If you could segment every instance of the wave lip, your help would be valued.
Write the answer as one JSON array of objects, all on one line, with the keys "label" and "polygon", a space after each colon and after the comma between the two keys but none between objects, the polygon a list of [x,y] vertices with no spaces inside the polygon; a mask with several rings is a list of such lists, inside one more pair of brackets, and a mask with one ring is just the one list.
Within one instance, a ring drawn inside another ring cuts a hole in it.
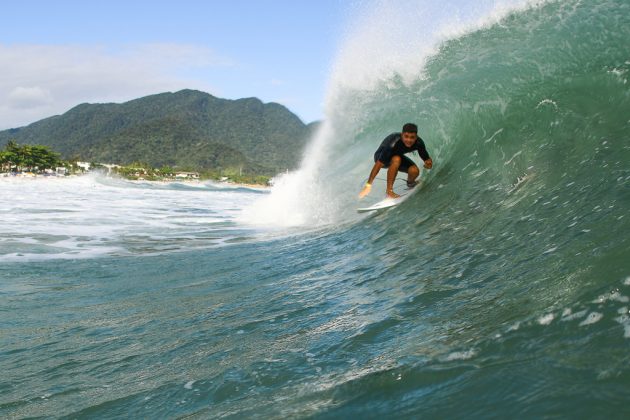
[{"label": "wave lip", "polygon": [[[373,163],[371,157],[382,139],[391,132],[399,130],[405,122],[414,121],[421,123],[421,137],[426,134],[432,155],[440,165],[445,147],[445,127],[424,123],[427,119],[440,121],[441,117],[432,113],[432,108],[443,105],[439,97],[425,91],[440,80],[428,73],[427,64],[439,56],[445,42],[463,37],[475,31],[495,25],[511,13],[533,7],[533,1],[484,1],[465,6],[455,1],[442,2],[438,5],[427,1],[403,1],[399,2],[373,1],[359,10],[354,10],[347,34],[340,46],[329,79],[326,98],[325,123],[309,144],[299,169],[278,179],[270,195],[252,204],[246,214],[246,222],[261,226],[289,227],[302,226],[332,226],[349,221],[356,221],[357,194]],[[436,103],[433,107],[423,107],[427,101]]]}]

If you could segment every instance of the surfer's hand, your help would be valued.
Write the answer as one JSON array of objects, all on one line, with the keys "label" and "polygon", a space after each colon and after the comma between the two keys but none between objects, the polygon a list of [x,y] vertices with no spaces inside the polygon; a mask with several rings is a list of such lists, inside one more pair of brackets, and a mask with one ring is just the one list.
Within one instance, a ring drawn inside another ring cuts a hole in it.
[{"label": "surfer's hand", "polygon": [[430,158],[425,161],[424,162],[424,168],[429,169],[431,169],[433,164],[432,159]]},{"label": "surfer's hand", "polygon": [[366,183],[365,185],[359,194],[359,198],[361,199],[368,195],[370,193],[372,185],[370,183]]}]

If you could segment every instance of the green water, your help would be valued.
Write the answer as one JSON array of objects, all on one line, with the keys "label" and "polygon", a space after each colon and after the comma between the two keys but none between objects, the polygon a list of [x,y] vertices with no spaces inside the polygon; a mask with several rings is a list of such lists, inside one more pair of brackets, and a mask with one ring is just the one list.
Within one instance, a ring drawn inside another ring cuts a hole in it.
[{"label": "green water", "polygon": [[[153,418],[627,418],[630,413],[630,137],[630,3],[602,0],[551,2],[509,15],[499,23],[445,42],[414,81],[392,78],[372,89],[346,91],[329,122],[337,134],[323,141],[336,182],[320,179],[331,191],[355,191],[370,167],[369,156],[396,121],[416,120],[436,164],[419,192],[397,208],[364,218],[341,211],[333,224],[293,230],[262,240],[244,229],[230,245],[186,250],[186,241],[199,242],[188,230],[176,252],[106,254],[94,258],[12,261],[0,265],[2,332],[0,355],[0,417]],[[357,204],[343,197],[333,204],[344,210]]]}]

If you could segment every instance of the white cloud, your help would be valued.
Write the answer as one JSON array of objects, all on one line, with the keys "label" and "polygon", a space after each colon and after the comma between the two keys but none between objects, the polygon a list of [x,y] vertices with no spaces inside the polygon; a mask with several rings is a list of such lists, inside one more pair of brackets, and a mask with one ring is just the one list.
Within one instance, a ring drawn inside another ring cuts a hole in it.
[{"label": "white cloud", "polygon": [[60,114],[78,104],[86,102],[120,102],[151,94],[188,88],[198,89],[212,92],[217,90],[201,79],[184,76],[189,71],[235,65],[231,60],[218,56],[208,48],[192,45],[168,44],[156,44],[136,45],[114,50],[96,46],[0,45],[0,66],[2,73],[0,80],[0,129],[19,127],[49,116]]},{"label": "white cloud", "polygon": [[38,86],[27,87],[17,86],[8,95],[8,104],[15,109],[23,109],[36,108],[49,105],[53,102],[53,98],[51,92],[47,89],[42,88]]}]

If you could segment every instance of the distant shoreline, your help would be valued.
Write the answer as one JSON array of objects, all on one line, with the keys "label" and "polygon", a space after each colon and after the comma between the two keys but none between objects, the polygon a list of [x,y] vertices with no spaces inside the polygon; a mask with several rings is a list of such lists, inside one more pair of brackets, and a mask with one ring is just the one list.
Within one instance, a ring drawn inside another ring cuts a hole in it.
[{"label": "distant shoreline", "polygon": [[200,180],[182,179],[158,180],[152,180],[142,179],[132,180],[121,177],[117,178],[134,183],[146,183],[171,184],[175,183],[196,184],[202,184],[211,183],[214,185],[236,187],[254,188],[261,189],[268,189],[272,187],[269,185],[257,184],[245,183],[241,183],[229,181],[220,181],[209,179]]},{"label": "distant shoreline", "polygon": [[[244,183],[229,181],[230,180],[224,181],[209,179],[189,179],[185,178],[177,179],[161,179],[157,180],[143,179],[130,179],[120,176],[112,176],[104,175],[106,178],[119,179],[134,183],[146,183],[171,184],[175,183],[198,184],[211,183],[219,186],[224,185],[232,187],[239,187],[261,189],[268,189],[272,186],[264,184]],[[82,173],[67,175],[53,175],[30,173],[31,172],[21,173],[5,173],[0,173],[0,179],[23,179],[27,180],[44,179],[66,179],[79,177],[83,177],[91,175],[99,175],[95,172]]]}]

